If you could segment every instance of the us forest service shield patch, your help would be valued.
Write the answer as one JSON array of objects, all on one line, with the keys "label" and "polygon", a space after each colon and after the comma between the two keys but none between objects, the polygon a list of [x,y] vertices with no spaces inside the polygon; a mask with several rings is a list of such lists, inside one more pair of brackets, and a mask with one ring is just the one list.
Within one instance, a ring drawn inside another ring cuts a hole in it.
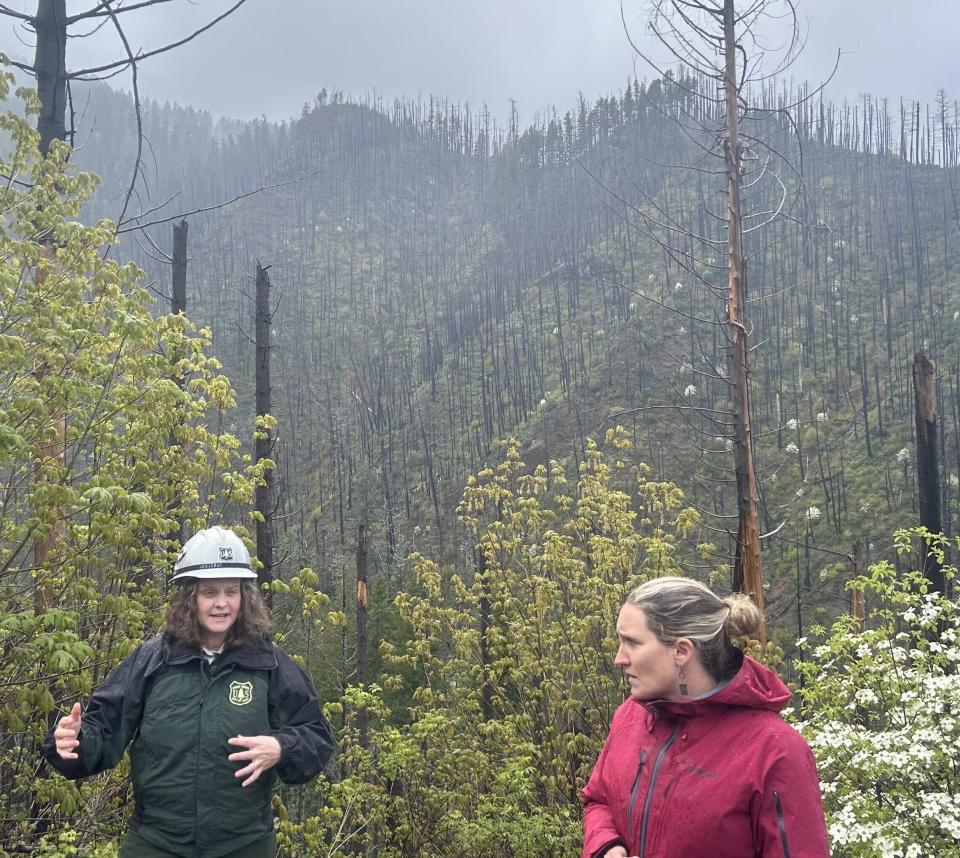
[{"label": "us forest service shield patch", "polygon": [[247,705],[252,701],[253,695],[253,683],[250,681],[233,681],[229,687],[229,701],[233,704],[239,706]]}]

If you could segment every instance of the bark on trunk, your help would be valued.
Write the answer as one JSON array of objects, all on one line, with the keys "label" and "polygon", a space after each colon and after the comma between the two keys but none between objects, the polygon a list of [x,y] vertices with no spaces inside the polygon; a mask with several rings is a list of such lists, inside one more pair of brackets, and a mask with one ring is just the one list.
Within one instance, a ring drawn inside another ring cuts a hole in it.
[{"label": "bark on trunk", "polygon": [[735,460],[739,520],[734,571],[734,588],[750,596],[761,611],[760,642],[766,643],[757,506],[758,499],[754,469],[750,417],[748,363],[749,351],[744,316],[746,278],[741,217],[741,154],[738,125],[735,13],[733,0],[724,0],[725,89],[726,117],[725,159],[727,176],[728,232],[728,282],[727,329],[731,352],[734,416]]},{"label": "bark on trunk", "polygon": [[[862,590],[858,589],[852,590],[851,605],[851,613],[858,626],[858,630],[862,632],[864,628],[865,614],[864,594]],[[856,579],[861,573],[863,558],[863,548],[862,544],[859,540],[855,543],[852,558],[852,578]]]},{"label": "bark on trunk", "polygon": [[[271,284],[266,270],[258,261],[256,272],[256,309],[255,332],[256,363],[255,374],[255,405],[257,418],[270,414],[271,405],[270,342],[272,315],[270,301]],[[274,469],[266,471],[264,484],[257,487],[255,501],[256,509],[259,513],[256,529],[257,555],[263,567],[259,572],[260,585],[272,583],[273,578],[274,556],[273,522],[274,504],[273,497]],[[270,458],[273,452],[274,438],[273,430],[262,428],[257,431],[255,446],[255,457],[257,461]]]},{"label": "bark on trunk", "polygon": [[36,46],[34,66],[37,82],[37,93],[42,106],[37,124],[40,137],[40,151],[45,157],[53,140],[66,138],[66,128],[65,123],[67,83],[65,64],[66,32],[65,0],[39,0],[35,18]]},{"label": "bark on trunk", "polygon": [[188,223],[185,219],[173,225],[172,295],[171,311],[174,316],[180,313],[186,314],[187,296],[187,251]]},{"label": "bark on trunk", "polygon": [[[365,527],[362,523],[358,529],[356,556],[357,582],[357,607],[356,618],[357,640],[357,664],[356,668],[357,684],[362,688],[366,688],[368,680],[368,636],[367,632],[368,610],[367,568],[368,559]],[[366,707],[361,707],[358,713],[359,738],[361,747],[367,748],[369,744],[368,729],[368,713]]]},{"label": "bark on trunk", "polygon": [[[923,353],[917,353],[914,358],[913,373],[915,396],[915,412],[917,443],[917,469],[920,521],[931,533],[942,533],[942,527],[936,417],[936,403],[934,385],[934,366]],[[921,550],[924,573],[934,590],[945,596],[945,579],[940,563],[924,546]]]},{"label": "bark on trunk", "polygon": [[[65,62],[66,28],[65,0],[39,0],[34,22],[37,42],[34,65],[37,81],[37,93],[42,106],[37,121],[41,153],[46,156],[54,139],[65,139],[66,81]],[[65,460],[65,416],[61,415],[54,422],[57,440],[43,448],[37,468],[37,480],[49,479],[42,473],[47,466],[63,467]],[[35,541],[34,548],[34,563],[38,571],[50,562],[56,547],[65,537],[65,525],[59,515],[50,530]],[[37,610],[45,610],[53,603],[53,595],[43,583],[39,583],[34,599]],[[44,254],[51,264],[55,264],[56,250],[45,235]],[[35,374],[38,382],[42,382],[49,368],[41,355]],[[38,281],[47,275],[37,272]]]}]

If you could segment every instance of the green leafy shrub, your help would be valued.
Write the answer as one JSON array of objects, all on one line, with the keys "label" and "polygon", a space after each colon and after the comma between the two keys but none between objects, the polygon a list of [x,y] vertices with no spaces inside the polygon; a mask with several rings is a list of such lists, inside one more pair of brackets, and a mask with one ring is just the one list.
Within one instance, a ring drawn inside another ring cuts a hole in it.
[{"label": "green leafy shrub", "polygon": [[[615,620],[627,591],[651,573],[677,573],[681,540],[691,535],[699,520],[674,485],[647,480],[647,468],[631,464],[631,444],[622,430],[608,432],[605,449],[590,441],[575,481],[555,461],[528,474],[515,442],[507,443],[501,463],[469,480],[459,510],[476,567],[469,579],[454,575],[422,555],[412,555],[417,591],[399,594],[395,602],[411,633],[404,645],[384,645],[384,660],[391,668],[380,680],[384,687],[408,689],[413,703],[405,713],[388,712],[379,687],[349,690],[342,704],[347,717],[340,739],[343,778],[322,788],[326,794],[323,814],[303,824],[283,823],[284,847],[306,854],[333,854],[349,845],[376,845],[381,856],[416,856],[448,853],[525,858],[578,854],[581,838],[579,791],[585,783],[624,691],[620,671],[613,666]],[[365,707],[371,722],[369,745],[360,741],[359,708]]]},{"label": "green leafy shrub", "polygon": [[[196,332],[183,316],[154,317],[139,269],[108,257],[115,231],[107,221],[88,228],[74,219],[96,184],[95,177],[70,171],[67,146],[57,143],[46,160],[38,156],[38,135],[28,122],[38,107],[34,95],[22,90],[26,117],[0,112],[6,154],[0,160],[0,314],[0,729],[0,849],[41,854],[96,854],[121,832],[128,809],[124,767],[80,785],[52,774],[39,761],[39,742],[56,711],[83,697],[159,623],[164,590],[181,522],[190,530],[220,516],[225,505],[248,504],[264,468],[241,463],[238,439],[215,428],[234,405],[234,392],[209,350],[209,331]],[[0,69],[0,102],[8,97],[13,77]]]}]

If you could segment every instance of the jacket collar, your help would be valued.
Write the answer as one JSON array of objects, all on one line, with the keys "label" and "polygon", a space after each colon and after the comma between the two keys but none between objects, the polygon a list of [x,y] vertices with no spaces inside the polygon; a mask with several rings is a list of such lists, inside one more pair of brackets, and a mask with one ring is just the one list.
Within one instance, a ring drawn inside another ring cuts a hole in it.
[{"label": "jacket collar", "polygon": [[[234,665],[247,669],[271,670],[277,667],[278,661],[273,643],[266,638],[253,644],[242,644],[226,650],[215,661],[213,672],[218,673]],[[184,664],[194,660],[199,660],[203,658],[201,650],[175,638],[164,637],[164,659],[167,664],[174,665]]]},{"label": "jacket collar", "polygon": [[741,666],[730,682],[708,695],[691,700],[675,701],[668,700],[638,701],[650,711],[655,722],[659,715],[667,714],[677,717],[691,717],[717,711],[725,707],[740,707],[777,712],[785,707],[791,695],[790,690],[774,671],[748,656],[744,656]]}]

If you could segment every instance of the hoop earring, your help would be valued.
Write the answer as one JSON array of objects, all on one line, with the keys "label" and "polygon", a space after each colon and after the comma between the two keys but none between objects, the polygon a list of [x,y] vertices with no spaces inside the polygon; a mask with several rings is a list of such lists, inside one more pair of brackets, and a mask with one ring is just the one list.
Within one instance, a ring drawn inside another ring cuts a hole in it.
[{"label": "hoop earring", "polygon": [[689,692],[687,683],[685,682],[686,676],[685,667],[681,666],[678,673],[679,683],[679,691],[682,696],[688,696]]}]

